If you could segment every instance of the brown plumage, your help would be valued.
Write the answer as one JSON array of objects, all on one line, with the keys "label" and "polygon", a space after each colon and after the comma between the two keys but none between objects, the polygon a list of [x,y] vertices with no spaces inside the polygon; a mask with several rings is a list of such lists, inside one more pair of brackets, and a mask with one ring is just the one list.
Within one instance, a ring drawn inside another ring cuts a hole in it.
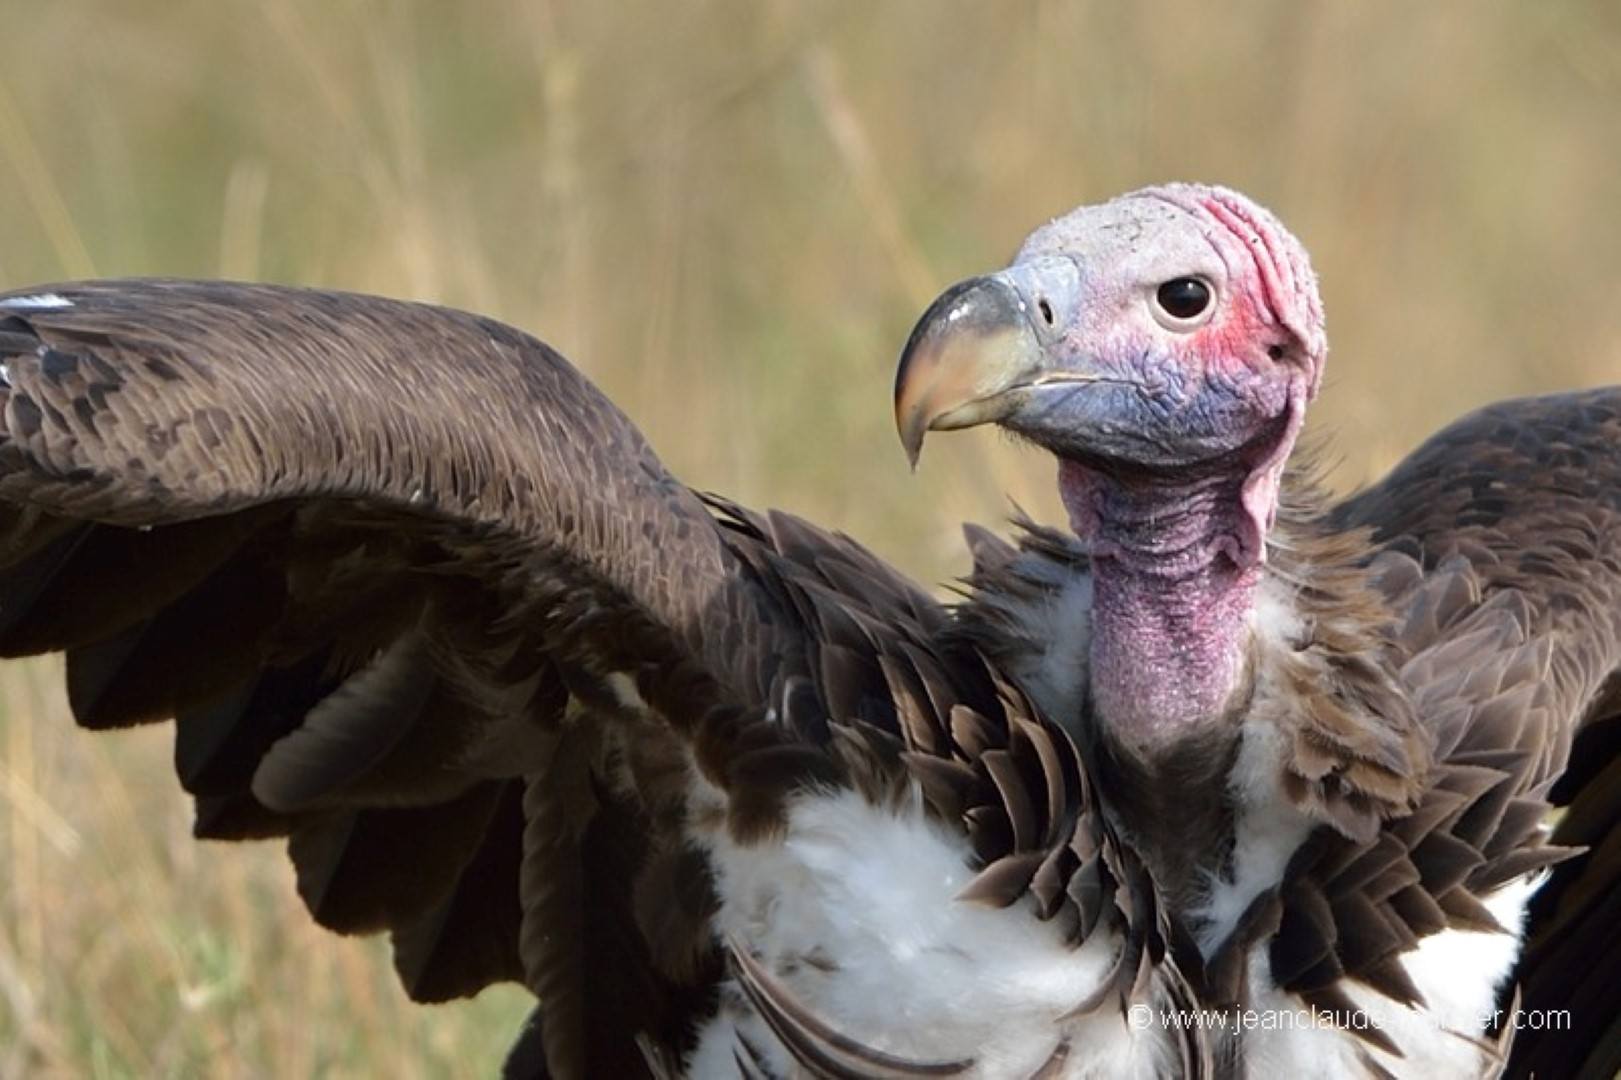
[{"label": "brown plumage", "polygon": [[[1556,1075],[1617,1067],[1620,982],[1594,958],[1616,955],[1615,920],[1604,916],[1620,877],[1616,750],[1621,741],[1621,389],[1504,404],[1452,425],[1373,489],[1332,505],[1300,465],[1287,476],[1264,579],[1293,602],[1286,630],[1256,639],[1246,663],[1252,689],[1219,724],[1175,753],[1146,759],[1068,707],[1040,672],[1074,652],[1039,620],[1091,574],[1089,553],[1071,536],[1022,521],[1017,546],[970,529],[975,564],[961,605],[947,609],[846,537],[695,494],[667,474],[630,422],[546,345],[495,322],[460,312],[344,294],[218,283],[119,281],[39,287],[0,300],[0,654],[67,653],[68,697],[81,724],[100,729],[175,718],[177,774],[196,800],[199,837],[287,837],[300,895],[317,921],[342,933],[388,931],[407,992],[440,1001],[504,980],[524,982],[542,1001],[508,1063],[512,1076],[678,1076],[710,1018],[738,1017],[730,1062],[740,1076],[776,1076],[780,1050],[813,1076],[1005,1075],[969,1056],[919,1057],[847,1032],[804,997],[798,970],[837,974],[838,962],[811,949],[774,968],[729,919],[726,850],[769,850],[793,832],[798,795],[841,791],[962,838],[972,874],[950,902],[1022,913],[1068,951],[1107,945],[1102,974],[1056,1025],[1141,1005],[1241,1009],[1258,1001],[1250,957],[1260,946],[1277,989],[1334,1016],[1354,1012],[1349,985],[1404,1003],[1421,997],[1400,959],[1435,933],[1496,925],[1483,894],[1554,863],[1517,976],[1525,1007],[1571,1007],[1576,1031],[1517,1033],[1512,1071]],[[1313,827],[1275,883],[1253,896],[1218,941],[1203,903],[1209,880],[1235,866],[1239,812],[1229,792],[1251,731],[1266,729],[1281,747],[1276,785]],[[1234,1033],[1184,1030],[1152,1036],[1167,1072],[1190,1076],[1243,1072],[1246,1043]],[[1020,1075],[1072,1076],[1093,1048],[1061,1032]],[[1355,1030],[1370,1076],[1400,1048],[1382,1032]],[[1541,828],[1551,798],[1570,805],[1551,838]],[[1500,1064],[1513,1031],[1485,1053]]]},{"label": "brown plumage", "polygon": [[[689,759],[729,796],[726,827],[741,839],[778,831],[786,794],[803,785],[856,783],[869,790],[902,783],[899,709],[936,749],[949,746],[948,716],[976,701],[1002,719],[989,672],[967,656],[947,662],[936,640],[948,617],[938,604],[855,545],[787,517],[708,507],[664,472],[632,426],[551,350],[505,326],[457,312],[343,294],[217,283],[134,281],[51,287],[73,306],[11,314],[0,327],[6,374],[0,489],[6,513],[0,647],[8,655],[66,651],[70,701],[85,726],[104,728],[177,717],[176,770],[198,801],[197,835],[229,839],[287,834],[302,897],[319,923],[342,932],[391,931],[405,989],[421,1001],[469,994],[495,980],[523,980],[545,999],[544,1055],[556,1075],[630,1075],[644,1067],[636,1034],[681,1053],[713,997],[723,954],[706,927],[714,903],[707,869],[682,836]],[[609,674],[626,672],[662,722],[626,707]]]},{"label": "brown plumage", "polygon": [[[1294,856],[1279,889],[1260,897],[1238,933],[1198,977],[1200,999],[1230,1007],[1245,1003],[1239,963],[1245,948],[1267,940],[1272,975],[1325,1013],[1350,1009],[1338,981],[1346,974],[1399,1001],[1417,993],[1394,958],[1427,935],[1451,927],[1498,927],[1476,897],[1532,870],[1569,861],[1537,897],[1526,962],[1522,965],[1523,1009],[1567,1009],[1589,1019],[1577,1032],[1501,1032],[1518,1042],[1515,1074],[1569,1075],[1595,1053],[1600,1076],[1616,1052],[1594,1042],[1611,1038],[1607,995],[1618,992],[1611,974],[1586,975],[1610,933],[1603,911],[1618,883],[1616,867],[1584,849],[1612,837],[1620,820],[1612,790],[1598,776],[1613,759],[1621,702],[1612,700],[1621,613],[1620,555],[1612,553],[1621,520],[1621,388],[1506,403],[1470,416],[1431,439],[1382,484],[1331,505],[1312,477],[1310,464],[1291,474],[1268,571],[1297,589],[1310,632],[1285,659],[1296,670],[1288,699],[1308,706],[1282,717],[1293,745],[1285,788],[1327,822]],[[959,628],[990,655],[1011,661],[1046,644],[1022,640],[1006,613],[1051,599],[1051,563],[1085,566],[1086,556],[1069,537],[1024,520],[1018,551],[982,532],[970,533],[977,558]],[[1192,852],[1212,850],[1224,831],[1224,765],[1162,791],[1117,760],[1109,770],[1122,818],[1140,823],[1147,852],[1164,851],[1172,835],[1208,828],[1210,835],[1177,844]],[[1557,805],[1574,803],[1550,837],[1543,830],[1551,792],[1577,739],[1598,749],[1591,765],[1578,760],[1554,792]],[[1156,875],[1160,892],[1172,892],[1198,865],[1167,866]],[[1176,808],[1134,804],[1164,794]],[[1188,813],[1201,796],[1210,802],[1210,813]]]}]

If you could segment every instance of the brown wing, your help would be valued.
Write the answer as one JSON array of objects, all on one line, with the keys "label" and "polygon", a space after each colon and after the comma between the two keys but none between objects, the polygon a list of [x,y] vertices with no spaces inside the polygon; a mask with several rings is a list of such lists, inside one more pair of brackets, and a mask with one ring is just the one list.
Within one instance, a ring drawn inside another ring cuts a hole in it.
[{"label": "brown wing", "polygon": [[[676,1046],[718,976],[720,958],[702,929],[711,899],[667,807],[687,765],[680,742],[625,701],[636,692],[674,725],[696,725],[712,706],[757,704],[795,655],[798,628],[742,567],[705,506],[665,471],[631,424],[553,351],[504,325],[458,312],[342,294],[220,283],[130,281],[48,286],[0,302],[0,655],[66,651],[68,694],[78,721],[95,729],[177,718],[176,771],[196,801],[200,837],[288,836],[300,892],[318,922],[344,932],[389,930],[408,992],[425,1001],[472,993],[493,980],[519,979],[544,994],[547,1016],[528,1036],[558,1076],[644,1073],[635,1034]],[[639,911],[632,885],[652,874],[671,906]]]},{"label": "brown wing", "polygon": [[1536,865],[1545,798],[1566,808],[1553,832],[1553,844],[1585,847],[1587,852],[1558,866],[1533,903],[1518,977],[1525,1010],[1569,1009],[1569,1029],[1517,1031],[1510,1070],[1514,1075],[1611,1076],[1621,1067],[1621,923],[1613,912],[1621,887],[1621,633],[1621,387],[1507,402],[1479,411],[1437,434],[1377,486],[1341,504],[1333,516],[1338,526],[1371,526],[1382,553],[1385,586],[1406,619],[1400,638],[1410,658],[1402,673],[1422,711],[1441,736],[1437,760],[1455,765],[1450,784],[1468,797],[1469,811],[1449,833],[1466,836],[1474,850],[1436,851],[1433,863],[1451,862],[1478,892]]}]

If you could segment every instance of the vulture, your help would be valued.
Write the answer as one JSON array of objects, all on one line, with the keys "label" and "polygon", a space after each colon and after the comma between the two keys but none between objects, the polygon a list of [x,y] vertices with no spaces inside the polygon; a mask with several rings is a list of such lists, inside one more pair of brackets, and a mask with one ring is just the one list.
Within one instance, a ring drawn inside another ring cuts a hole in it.
[{"label": "vulture", "polygon": [[1170,183],[1078,209],[1035,229],[1008,267],[952,286],[923,315],[901,353],[893,398],[901,443],[915,463],[927,432],[992,424],[1053,454],[1067,522],[965,530],[973,567],[948,605],[843,535],[693,491],[667,472],[634,426],[555,351],[525,333],[463,311],[342,293],[253,284],[145,279],[43,285],[0,295],[0,655],[61,653],[75,720],[92,730],[174,720],[174,765],[203,839],[284,838],[302,900],[317,923],[344,934],[387,931],[406,992],[436,1002],[514,980],[538,999],[506,1062],[509,1077],[966,1078],[1611,1075],[1621,1063],[1621,828],[1621,387],[1507,401],[1453,422],[1372,487],[1336,501],[1296,443],[1327,355],[1322,306],[1305,250],[1271,213],[1231,189]]}]

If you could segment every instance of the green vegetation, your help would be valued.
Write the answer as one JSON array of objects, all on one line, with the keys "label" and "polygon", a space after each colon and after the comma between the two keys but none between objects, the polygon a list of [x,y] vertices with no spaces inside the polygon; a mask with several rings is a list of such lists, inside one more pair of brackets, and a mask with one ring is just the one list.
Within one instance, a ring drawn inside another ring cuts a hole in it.
[{"label": "green vegetation", "polygon": [[[643,427],[680,476],[755,504],[781,505],[857,535],[926,581],[943,582],[965,567],[956,522],[1003,517],[1007,495],[1052,518],[1050,464],[982,433],[932,442],[918,477],[908,475],[888,415],[891,363],[912,320],[939,286],[1004,259],[1031,225],[1072,205],[1156,180],[1194,177],[1237,185],[1276,209],[1313,250],[1327,299],[1335,355],[1314,427],[1335,440],[1340,484],[1372,477],[1447,417],[1488,399],[1621,377],[1621,7],[1599,3],[930,3],[646,3],[303,0],[9,3],[0,96],[0,285],[131,273],[260,278],[437,300],[485,311],[543,335],[574,359]],[[74,730],[53,661],[8,666],[0,680],[0,1077],[488,1076],[527,1006],[522,992],[494,989],[471,1005],[419,1009],[396,988],[383,942],[341,942],[309,924],[277,846],[196,846],[161,728],[96,737]]]}]

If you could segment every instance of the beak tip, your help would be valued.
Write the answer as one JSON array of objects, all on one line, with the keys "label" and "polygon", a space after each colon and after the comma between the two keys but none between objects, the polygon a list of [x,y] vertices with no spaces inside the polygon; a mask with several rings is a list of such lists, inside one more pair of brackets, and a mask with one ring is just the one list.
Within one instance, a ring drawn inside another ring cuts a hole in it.
[{"label": "beak tip", "polygon": [[912,439],[903,436],[903,447],[910,472],[916,473],[921,454],[922,438]]},{"label": "beak tip", "polygon": [[911,470],[915,473],[927,429],[927,423],[923,421],[920,410],[912,403],[901,400],[897,396],[895,421],[897,432]]}]

